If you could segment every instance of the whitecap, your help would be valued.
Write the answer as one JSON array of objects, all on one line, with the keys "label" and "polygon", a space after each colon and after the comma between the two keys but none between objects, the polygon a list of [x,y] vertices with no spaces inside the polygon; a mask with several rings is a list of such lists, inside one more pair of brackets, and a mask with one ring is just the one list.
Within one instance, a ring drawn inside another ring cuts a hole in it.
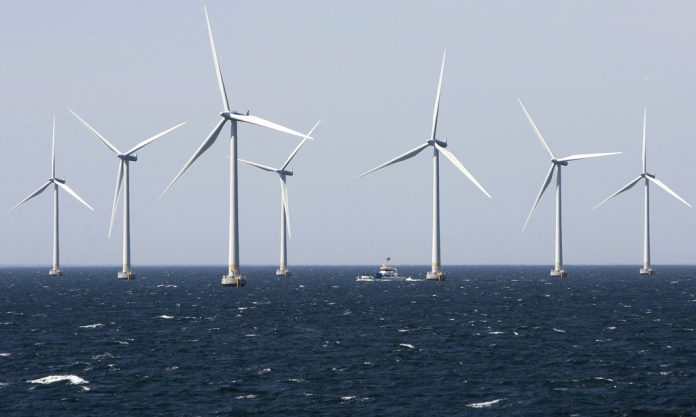
[{"label": "whitecap", "polygon": [[167,319],[171,319],[175,318],[173,316],[165,315],[161,315],[154,318],[158,318]]},{"label": "whitecap", "polygon": [[401,347],[405,347],[410,349],[414,349],[415,347],[414,345],[405,343],[400,343],[399,346]]},{"label": "whitecap", "polygon": [[369,397],[365,397],[349,396],[342,396],[341,399],[342,402],[361,401],[361,402],[366,401],[370,399]]},{"label": "whitecap", "polygon": [[298,383],[305,382],[307,381],[301,378],[291,378],[287,380],[290,382],[293,382]]},{"label": "whitecap", "polygon": [[615,381],[609,378],[601,377],[594,377],[595,380],[597,380],[611,382],[615,382]]},{"label": "whitecap", "polygon": [[1,352],[0,353],[0,357],[7,357],[11,356],[11,353]]},{"label": "whitecap", "polygon": [[247,395],[242,395],[234,397],[237,399],[253,399],[257,398],[257,396],[253,394],[249,394]]},{"label": "whitecap", "polygon": [[561,329],[555,328],[551,329],[555,332],[561,333],[565,333],[566,331]]},{"label": "whitecap", "polygon": [[492,331],[488,333],[491,335],[495,335],[504,334],[504,332],[500,331]]},{"label": "whitecap", "polygon": [[81,328],[86,328],[84,329],[93,328],[97,328],[102,327],[105,325],[102,323],[94,323],[96,324],[92,324],[79,326]]},{"label": "whitecap", "polygon": [[78,376],[74,375],[49,375],[49,376],[27,381],[28,383],[41,384],[49,384],[57,382],[65,381],[69,381],[71,384],[76,385],[87,384],[90,382],[83,379]]},{"label": "whitecap", "polygon": [[106,353],[92,356],[92,359],[95,360],[99,360],[107,358],[113,358],[113,356],[111,353],[107,352]]},{"label": "whitecap", "polygon": [[265,368],[259,371],[258,372],[259,375],[261,375],[269,373],[272,371],[271,368]]},{"label": "whitecap", "polygon": [[465,406],[472,408],[482,408],[489,407],[498,403],[503,400],[501,399],[497,399],[493,400],[481,402],[468,404]]}]

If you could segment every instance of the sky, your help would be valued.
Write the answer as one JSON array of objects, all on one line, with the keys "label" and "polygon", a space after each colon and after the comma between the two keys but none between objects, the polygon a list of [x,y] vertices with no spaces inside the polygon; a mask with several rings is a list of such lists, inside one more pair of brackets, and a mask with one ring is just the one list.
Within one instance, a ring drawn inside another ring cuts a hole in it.
[{"label": "sky", "polygon": [[[638,186],[594,211],[591,207],[641,173],[642,108],[647,107],[648,169],[688,201],[696,204],[696,181],[692,169],[696,146],[696,3],[688,1],[324,1],[206,1],[231,107],[306,132],[321,118],[323,122],[289,167],[296,173],[288,180],[292,234],[288,251],[290,264],[376,264],[387,255],[397,264],[431,264],[432,162],[430,151],[357,180],[355,176],[428,140],[441,56],[448,49],[437,135],[493,196],[490,201],[444,158],[440,162],[442,264],[553,264],[554,202],[552,190],[546,192],[526,231],[521,228],[550,165],[516,100],[521,97],[555,154],[623,151],[622,155],[575,162],[563,170],[564,259],[566,264],[635,264],[638,269],[642,260],[643,191]],[[61,196],[61,260],[64,265],[121,265],[121,208],[110,240],[107,236],[118,159],[67,111],[71,107],[122,150],[183,121],[187,124],[138,152],[138,161],[131,164],[132,266],[196,264],[227,265],[229,138],[223,134],[164,198],[157,198],[217,122],[222,110],[208,41],[202,1],[82,1],[3,1],[0,16],[0,121],[0,179],[0,265],[51,265],[52,197],[48,191],[9,214],[5,212],[45,182],[50,174],[51,118],[56,115],[57,174],[96,209],[91,212],[63,192]],[[278,263],[280,192],[276,175],[245,166],[239,167],[241,265]],[[653,264],[694,264],[696,213],[659,189],[651,187]],[[279,167],[300,139],[251,125],[239,125],[239,157]]]}]

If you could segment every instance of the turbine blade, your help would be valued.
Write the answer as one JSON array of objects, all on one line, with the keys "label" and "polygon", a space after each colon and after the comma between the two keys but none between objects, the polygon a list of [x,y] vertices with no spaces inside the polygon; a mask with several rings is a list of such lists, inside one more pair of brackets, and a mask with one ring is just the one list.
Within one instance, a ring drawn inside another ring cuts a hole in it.
[{"label": "turbine blade", "polygon": [[138,144],[126,153],[126,155],[130,155],[147,145],[163,136],[172,131],[187,123],[184,122],[164,131],[145,140]]},{"label": "turbine blade", "polygon": [[228,112],[230,111],[228,98],[226,92],[216,51],[214,40],[210,23],[206,7],[204,5],[204,10],[208,31],[210,44],[213,57],[216,74],[217,81],[223,104],[225,111]]},{"label": "turbine blade", "polygon": [[601,206],[616,196],[630,189],[644,177],[640,176],[639,176],[614,193],[612,194],[604,200],[592,208],[595,209]]},{"label": "turbine blade", "polygon": [[121,189],[122,189],[122,185],[124,170],[124,163],[121,159],[120,162],[117,174],[116,185],[110,221],[109,226],[108,238],[110,238],[112,231],[114,222]]},{"label": "turbine blade", "polygon": [[446,56],[446,49],[443,54],[439,79],[434,108],[433,114],[431,135],[431,139],[435,139],[436,137],[437,124],[438,120],[440,101],[443,78]]},{"label": "turbine blade", "polygon": [[52,177],[50,178],[55,178],[55,115],[53,116],[52,131]]},{"label": "turbine blade", "polygon": [[288,193],[285,175],[280,175],[281,191],[283,201],[284,213],[288,232],[288,236],[291,238],[290,216],[289,212]]},{"label": "turbine blade", "polygon": [[48,181],[47,183],[43,185],[38,189],[31,194],[9,210],[8,212],[12,211],[26,202],[31,199],[35,197],[44,191],[52,182],[53,181]]},{"label": "turbine blade", "polygon": [[94,211],[94,209],[85,201],[71,188],[66,184],[56,181],[55,184],[58,184],[57,185],[76,199],[81,203],[91,210]]},{"label": "turbine blade", "polygon": [[280,169],[283,170],[286,168],[297,153],[302,146],[311,136],[314,131],[318,126],[321,122],[321,120],[319,120],[314,126],[305,136],[303,139],[296,147],[292,152],[286,161],[282,166]]},{"label": "turbine blade", "polygon": [[528,223],[540,200],[540,199],[547,188],[550,182],[554,172],[556,165],[552,164],[551,168],[548,173],[543,183],[539,193],[527,218],[525,222],[523,228],[523,232],[526,228]]},{"label": "turbine blade", "polygon": [[446,149],[436,143],[435,146],[438,150],[441,153],[456,167],[477,187],[490,199],[492,197],[463,165],[456,157],[456,156]]},{"label": "turbine blade", "polygon": [[693,207],[688,202],[678,195],[665,184],[661,181],[655,178],[653,178],[649,176],[647,176],[648,180],[652,182],[664,190],[683,203],[689,207]]},{"label": "turbine blade", "polygon": [[202,143],[183,167],[176,176],[160,195],[159,198],[162,198],[178,181],[196,160],[214,143],[227,120],[223,118],[214,128],[206,139]]},{"label": "turbine blade", "polygon": [[622,154],[622,152],[611,152],[607,153],[603,153],[581,154],[577,154],[566,157],[557,160],[560,162],[567,162],[577,160],[587,159],[591,158],[607,156]]},{"label": "turbine blade", "polygon": [[647,172],[647,164],[646,143],[646,130],[647,114],[647,110],[648,109],[644,108],[643,132],[643,142],[642,157],[643,169],[643,173]]},{"label": "turbine blade", "polygon": [[[231,118],[239,121],[248,123],[268,128],[292,135],[305,138],[305,134],[296,131],[288,128],[253,115],[241,115],[232,113],[230,116]],[[308,136],[309,139],[313,139],[312,137]]]},{"label": "turbine blade", "polygon": [[413,149],[374,168],[360,175],[355,178],[359,178],[390,165],[410,158],[418,154],[424,149],[430,145],[427,142]]},{"label": "turbine blade", "polygon": [[271,172],[275,172],[279,171],[274,168],[264,165],[249,161],[248,160],[238,159],[239,161],[244,163],[258,168],[267,171]]},{"label": "turbine blade", "polygon": [[116,154],[120,154],[120,151],[113,145],[102,135],[77,114],[76,112],[71,109],[68,110],[86,127],[105,145]]},{"label": "turbine blade", "polygon": [[518,101],[530,124],[537,137],[541,143],[550,155],[552,159],[556,159],[550,148],[547,144],[533,120],[523,104],[518,97]]}]

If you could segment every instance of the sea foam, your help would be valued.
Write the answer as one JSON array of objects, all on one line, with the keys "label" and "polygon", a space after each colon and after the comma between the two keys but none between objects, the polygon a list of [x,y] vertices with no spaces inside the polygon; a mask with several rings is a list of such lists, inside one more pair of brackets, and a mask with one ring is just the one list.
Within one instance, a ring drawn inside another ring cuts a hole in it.
[{"label": "sea foam", "polygon": [[503,400],[501,399],[497,399],[489,401],[468,404],[465,406],[472,408],[482,408],[489,407],[498,403]]},{"label": "sea foam", "polygon": [[65,381],[69,381],[71,384],[76,385],[88,384],[90,382],[83,379],[78,376],[74,375],[49,375],[49,376],[27,381],[28,383],[39,384],[49,384],[57,382]]}]

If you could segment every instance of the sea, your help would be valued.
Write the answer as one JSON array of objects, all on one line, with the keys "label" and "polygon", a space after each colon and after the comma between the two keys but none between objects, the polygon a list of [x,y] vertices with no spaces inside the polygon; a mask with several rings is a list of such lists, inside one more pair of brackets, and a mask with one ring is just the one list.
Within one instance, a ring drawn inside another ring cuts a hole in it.
[{"label": "sea", "polygon": [[[276,278],[274,266],[244,267],[248,282],[245,288],[227,288],[219,284],[224,267],[136,267],[137,279],[131,282],[116,280],[117,267],[65,267],[63,277],[48,277],[46,267],[0,268],[0,416],[615,416],[696,416],[696,266],[657,266],[655,276],[639,276],[637,266],[568,266],[568,278],[550,278],[548,266],[450,266],[445,282],[356,282],[355,275],[376,270],[373,266],[297,266],[290,277]],[[400,267],[400,274],[422,278],[428,267]]]}]

